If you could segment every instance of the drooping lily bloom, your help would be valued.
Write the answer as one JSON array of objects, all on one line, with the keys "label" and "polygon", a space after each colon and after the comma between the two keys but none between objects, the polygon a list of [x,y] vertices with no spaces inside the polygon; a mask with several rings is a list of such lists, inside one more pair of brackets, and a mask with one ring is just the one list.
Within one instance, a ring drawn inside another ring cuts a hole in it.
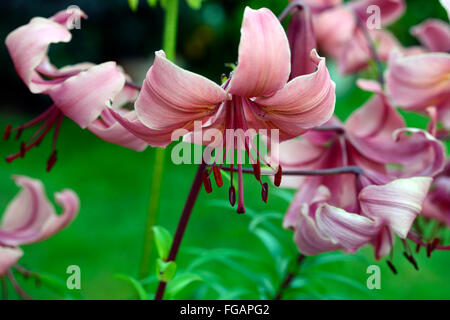
[{"label": "drooping lily bloom", "polygon": [[437,116],[445,129],[450,130],[450,54],[446,53],[428,53],[403,57],[401,53],[394,51],[389,59],[386,81],[386,86],[388,94],[392,99],[394,105],[405,109],[416,110],[424,112],[429,107],[435,107],[437,111]]},{"label": "drooping lily bloom", "polygon": [[306,255],[315,255],[323,252],[341,249],[347,252],[354,252],[363,245],[373,243],[375,247],[375,255],[377,259],[389,253],[393,247],[393,232],[402,239],[406,238],[416,216],[420,213],[422,204],[428,191],[432,179],[427,177],[414,177],[406,179],[397,179],[385,185],[375,185],[367,186],[361,190],[358,196],[358,210],[354,213],[329,204],[330,196],[329,190],[324,185],[316,189],[314,198],[311,203],[303,203],[298,211],[294,220],[294,239],[300,251]]},{"label": "drooping lily bloom", "polygon": [[450,52],[450,25],[447,23],[437,19],[429,19],[411,29],[411,34],[418,38],[422,45],[426,47],[429,51],[434,52]]},{"label": "drooping lily bloom", "polygon": [[[238,65],[225,82],[220,86],[201,76],[182,69],[166,59],[163,51],[156,52],[154,64],[148,72],[139,96],[135,104],[138,120],[126,119],[116,112],[112,112],[118,121],[137,136],[153,146],[164,147],[171,143],[173,131],[182,128],[188,133],[193,133],[195,121],[201,121],[203,129],[214,128],[224,133],[227,129],[244,130],[277,129],[281,140],[293,138],[327,121],[334,111],[335,97],[335,84],[331,79],[325,64],[325,59],[318,56],[315,51],[311,51],[311,58],[315,68],[314,72],[288,80],[291,71],[289,43],[283,28],[273,13],[267,9],[253,10],[247,7],[244,12],[239,49]],[[238,163],[239,189],[238,212],[244,212],[242,174],[242,165]],[[230,202],[234,205],[234,186],[229,188]],[[253,143],[246,137],[245,146]],[[223,142],[228,146],[226,134]],[[260,170],[257,162],[255,172]],[[256,178],[260,181],[260,177],[255,173]]]},{"label": "drooping lily bloom", "polygon": [[17,185],[22,188],[15,198],[10,202],[3,214],[0,226],[0,276],[4,273],[19,260],[23,253],[19,246],[39,242],[47,239],[68,226],[76,216],[79,210],[79,200],[77,195],[71,190],[67,189],[55,194],[55,200],[63,209],[62,214],[57,215],[53,206],[46,196],[45,190],[41,181],[23,176],[14,176],[13,178]]},{"label": "drooping lily bloom", "polygon": [[[49,95],[53,101],[53,105],[36,118],[27,123],[14,128],[8,125],[5,132],[5,141],[9,137],[12,131],[16,131],[18,139],[23,130],[41,124],[40,128],[27,142],[23,142],[19,153],[7,157],[7,161],[12,161],[19,157],[23,157],[27,151],[40,143],[54,126],[53,150],[48,162],[47,170],[51,169],[56,160],[56,152],[55,147],[61,123],[65,116],[75,121],[82,129],[87,128],[104,140],[139,151],[145,149],[146,143],[138,139],[117,123],[114,118],[105,116],[108,112],[105,104],[110,100],[114,100],[114,106],[118,108],[122,114],[126,111],[121,109],[123,103],[137,97],[137,90],[126,86],[126,74],[113,62],[108,62],[97,65],[89,63],[82,63],[65,67],[59,69],[52,65],[47,55],[50,44],[70,41],[71,37],[70,28],[74,25],[71,21],[87,17],[81,10],[70,8],[47,19],[39,17],[33,19],[27,24],[18,28],[9,34],[5,42],[17,72],[20,77],[32,93],[40,93]],[[130,113],[129,117],[135,116]]]},{"label": "drooping lily bloom", "polygon": [[316,35],[316,39],[319,46],[326,54],[331,56],[337,60],[340,72],[346,74],[356,72],[365,69],[370,61],[373,57],[365,32],[367,32],[372,41],[376,44],[377,48],[378,58],[383,61],[387,60],[390,52],[395,48],[400,47],[400,45],[393,35],[388,31],[380,29],[372,28],[371,24],[376,22],[376,12],[366,10],[371,6],[377,6],[380,10],[379,21],[380,25],[375,27],[384,27],[393,22],[401,16],[406,8],[403,0],[360,0],[344,3],[324,11],[314,16],[314,27]]},{"label": "drooping lily bloom", "polygon": [[423,205],[423,210],[422,212],[424,216],[433,219],[435,219],[441,222],[450,227],[450,162],[448,162],[443,172],[437,176],[433,182],[432,188]]},{"label": "drooping lily bloom", "polygon": [[286,169],[314,170],[336,168],[353,165],[362,168],[364,172],[357,181],[353,174],[343,174],[326,176],[284,177],[282,187],[298,188],[295,199],[290,206],[285,217],[284,226],[288,228],[294,225],[297,213],[303,203],[309,203],[318,187],[323,184],[330,192],[330,204],[351,212],[356,212],[358,208],[357,196],[362,187],[370,185],[384,185],[396,179],[419,176],[432,177],[441,172],[445,164],[445,154],[443,144],[426,131],[406,128],[403,119],[389,103],[388,99],[382,93],[380,87],[371,82],[359,81],[360,85],[367,89],[371,86],[377,93],[367,102],[353,113],[347,120],[345,124],[334,118],[318,130],[308,132],[300,138],[284,142],[279,145],[280,150],[274,153],[280,155],[279,163]]}]

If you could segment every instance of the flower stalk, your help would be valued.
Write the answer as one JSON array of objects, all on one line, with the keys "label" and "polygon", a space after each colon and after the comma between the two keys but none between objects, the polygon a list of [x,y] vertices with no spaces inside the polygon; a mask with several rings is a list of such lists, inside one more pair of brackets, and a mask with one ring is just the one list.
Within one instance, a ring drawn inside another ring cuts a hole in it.
[{"label": "flower stalk", "polygon": [[[180,218],[170,250],[166,262],[175,261],[179,248],[195,203],[201,188],[202,184],[202,177],[207,165],[203,163],[198,166],[197,172],[195,176],[186,202]],[[160,281],[155,295],[155,300],[162,300],[163,298],[167,283],[163,281]]]}]

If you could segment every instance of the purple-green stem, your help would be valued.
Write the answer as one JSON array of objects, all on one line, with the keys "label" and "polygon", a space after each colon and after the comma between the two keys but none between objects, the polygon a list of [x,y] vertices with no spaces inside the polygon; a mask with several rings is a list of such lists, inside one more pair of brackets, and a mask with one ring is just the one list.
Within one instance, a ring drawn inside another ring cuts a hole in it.
[{"label": "purple-green stem", "polygon": [[288,288],[291,283],[294,279],[297,273],[299,268],[303,262],[306,257],[305,255],[301,254],[299,254],[297,258],[296,263],[292,271],[288,272],[285,277],[278,290],[274,298],[274,300],[281,300],[283,296],[285,289]]},{"label": "purple-green stem", "polygon": [[[195,176],[188,196],[178,224],[168,257],[166,261],[175,261],[179,248],[195,203],[199,193],[202,186],[202,175],[207,166],[204,162],[198,166],[197,172]],[[163,281],[160,281],[155,295],[155,300],[162,300],[167,283]]]}]

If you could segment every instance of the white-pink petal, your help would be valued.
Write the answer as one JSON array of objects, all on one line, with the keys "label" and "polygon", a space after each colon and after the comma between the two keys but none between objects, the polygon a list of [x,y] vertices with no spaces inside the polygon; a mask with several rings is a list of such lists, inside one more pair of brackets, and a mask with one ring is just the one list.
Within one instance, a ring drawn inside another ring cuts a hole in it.
[{"label": "white-pink petal", "polygon": [[229,91],[230,93],[244,97],[249,97],[268,96],[284,86],[288,80],[291,68],[290,65],[290,52],[288,40],[284,30],[277,18],[269,9],[264,8],[257,10],[246,7],[244,14],[241,30],[241,37],[239,47],[239,52],[238,65],[232,75]]}]

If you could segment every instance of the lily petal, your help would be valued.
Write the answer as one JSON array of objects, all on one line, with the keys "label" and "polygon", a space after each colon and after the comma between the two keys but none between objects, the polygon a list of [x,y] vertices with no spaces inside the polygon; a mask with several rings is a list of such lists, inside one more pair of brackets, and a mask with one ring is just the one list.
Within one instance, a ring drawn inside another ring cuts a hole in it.
[{"label": "lily petal", "polygon": [[255,103],[259,105],[264,113],[265,118],[272,121],[280,121],[285,123],[289,123],[292,129],[309,129],[323,124],[329,120],[334,112],[335,100],[335,84],[331,79],[325,63],[325,58],[320,57],[314,49],[311,53],[311,57],[317,66],[317,70],[313,73],[297,77],[290,81],[287,85],[272,96],[267,98],[256,98]]},{"label": "lily petal", "polygon": [[427,177],[415,177],[407,179],[398,179],[385,185],[379,186],[373,185],[363,188],[359,195],[360,202],[362,211],[367,215],[375,219],[380,219],[382,223],[390,227],[400,238],[405,239],[416,217],[421,211],[421,207],[430,186],[432,179]]},{"label": "lily petal", "polygon": [[355,252],[360,247],[370,242],[370,240],[379,232],[379,226],[375,221],[357,214],[348,212],[340,208],[334,207],[327,204],[323,204],[316,210],[316,220],[318,228],[331,239],[335,242],[340,244],[350,252]]},{"label": "lily petal", "polygon": [[22,189],[19,193],[9,204],[3,216],[0,231],[0,243],[4,245],[13,246],[24,244],[37,242],[45,239],[67,226],[75,217],[79,209],[79,202],[78,198],[74,192],[70,190],[65,190],[55,195],[55,199],[63,208],[63,213],[58,216],[55,212],[53,207],[47,198],[45,192],[44,187],[40,181],[23,176],[15,176],[14,179]]},{"label": "lily petal", "polygon": [[194,73],[182,69],[166,59],[163,51],[159,51],[155,53],[155,60],[153,65],[148,72],[141,91],[135,105],[138,118],[148,127],[155,130],[165,130],[169,128],[180,128],[193,121],[200,119],[213,113],[217,104],[227,99],[227,93],[219,86],[210,80]]},{"label": "lily petal", "polygon": [[430,106],[434,106],[450,99],[450,54],[442,53],[429,53],[404,57],[398,52],[394,52],[389,59],[389,66],[386,79],[386,87],[389,95],[393,100],[395,105],[409,109],[423,109]]},{"label": "lily petal", "polygon": [[429,19],[418,25],[414,26],[411,30],[411,34],[418,38],[421,43],[428,49],[435,52],[450,52],[450,25],[440,20],[434,19]]},{"label": "lily petal", "polygon": [[296,225],[294,236],[294,240],[297,245],[300,252],[305,255],[315,255],[324,252],[332,251],[337,250],[342,248],[339,244],[335,242],[320,232],[313,218],[308,215],[308,205],[304,204],[301,209],[300,216]]},{"label": "lily petal", "polygon": [[0,276],[7,272],[9,268],[16,264],[17,261],[22,257],[23,253],[23,252],[20,248],[8,247],[4,247],[0,246]]},{"label": "lily petal", "polygon": [[49,93],[55,104],[65,115],[77,123],[80,127],[84,129],[93,121],[100,116],[101,112],[105,109],[105,105],[107,101],[114,98],[123,88],[125,81],[125,77],[119,70],[114,62],[107,62],[96,66],[71,77],[58,86],[50,90]]},{"label": "lily petal", "polygon": [[38,17],[32,19],[29,23],[14,30],[7,37],[5,43],[7,47],[15,68],[19,76],[29,88],[32,93],[41,93],[51,88],[56,84],[51,80],[46,80],[35,70],[43,61],[47,59],[47,51],[51,43],[69,42],[71,39],[71,33],[63,26],[58,23],[48,19]]},{"label": "lily petal", "polygon": [[277,18],[269,9],[264,8],[257,10],[246,7],[242,24],[238,64],[232,75],[229,89],[229,93],[245,97],[249,97],[267,96],[274,93],[285,85],[289,77],[290,71],[290,52],[288,40],[284,30]]},{"label": "lily petal", "polygon": [[172,132],[178,128],[171,128],[163,130],[157,130],[151,129],[142,123],[137,117],[136,113],[131,112],[125,115],[120,113],[116,110],[111,109],[110,112],[111,114],[118,122],[121,125],[132,134],[136,137],[144,141],[148,144],[154,147],[165,147],[172,142]]},{"label": "lily petal", "polygon": [[[146,142],[138,138],[131,133],[116,120],[109,110],[104,110],[101,115],[101,118],[95,120],[89,124],[87,128],[93,133],[102,139],[108,142],[112,143],[137,151],[143,151],[147,146]],[[116,111],[119,112],[127,119],[136,118],[135,111],[128,111],[120,109]]]}]

